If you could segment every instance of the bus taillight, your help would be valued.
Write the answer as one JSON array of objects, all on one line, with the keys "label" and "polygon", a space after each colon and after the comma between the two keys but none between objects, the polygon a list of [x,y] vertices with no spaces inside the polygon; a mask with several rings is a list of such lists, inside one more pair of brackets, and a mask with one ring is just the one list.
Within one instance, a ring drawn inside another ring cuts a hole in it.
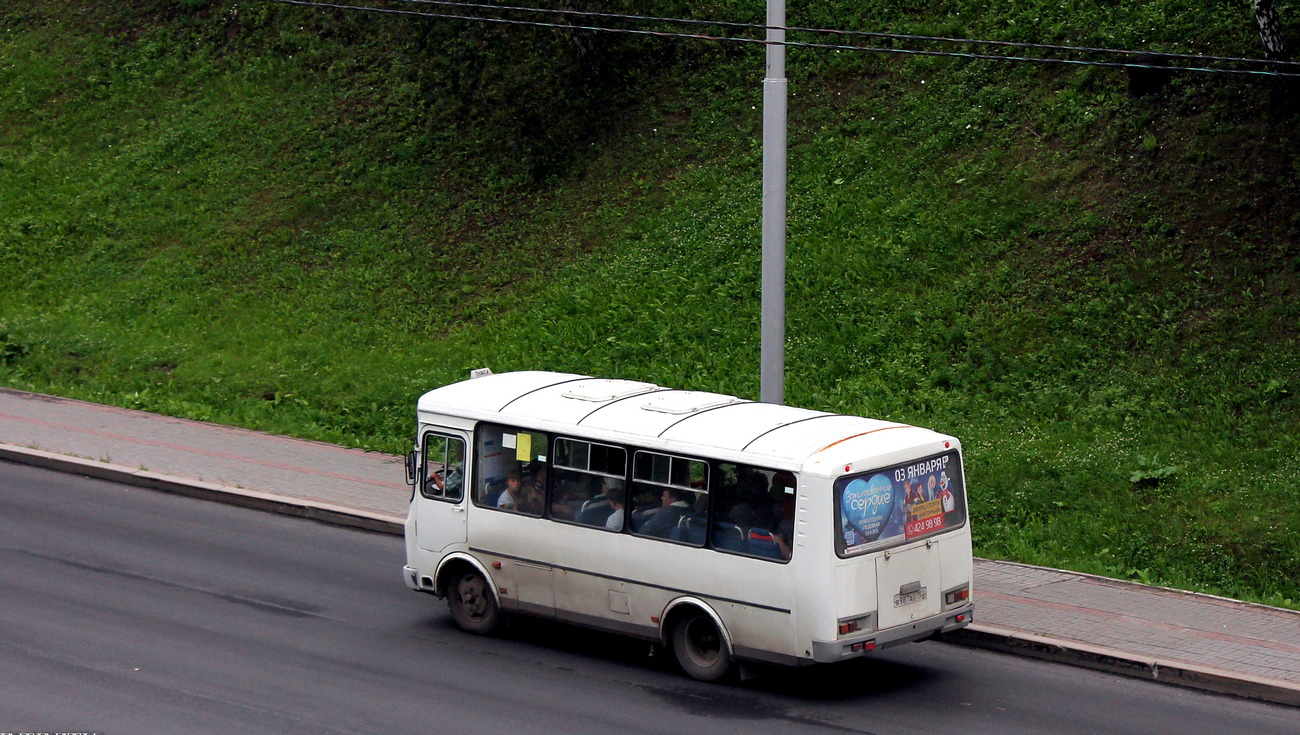
[{"label": "bus taillight", "polygon": [[839,637],[847,636],[861,632],[875,632],[875,627],[873,619],[873,614],[856,617],[851,619],[843,619],[839,621],[837,629]]}]

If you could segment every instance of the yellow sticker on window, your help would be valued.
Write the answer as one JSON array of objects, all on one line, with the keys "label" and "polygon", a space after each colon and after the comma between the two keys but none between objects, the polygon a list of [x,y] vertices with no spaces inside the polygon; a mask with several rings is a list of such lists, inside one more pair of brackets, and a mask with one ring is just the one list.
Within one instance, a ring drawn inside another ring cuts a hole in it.
[{"label": "yellow sticker on window", "polygon": [[517,436],[516,457],[519,461],[527,462],[531,460],[531,434],[521,433]]}]

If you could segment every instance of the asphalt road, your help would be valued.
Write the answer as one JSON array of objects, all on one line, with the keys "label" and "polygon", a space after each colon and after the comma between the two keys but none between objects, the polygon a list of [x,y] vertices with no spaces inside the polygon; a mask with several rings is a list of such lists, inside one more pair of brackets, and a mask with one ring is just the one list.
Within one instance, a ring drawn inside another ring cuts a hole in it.
[{"label": "asphalt road", "polygon": [[777,671],[741,685],[715,686],[689,681],[643,643],[538,621],[517,624],[502,638],[482,639],[456,631],[440,600],[407,591],[400,579],[401,539],[211,503],[0,462],[0,731],[88,731],[116,735],[199,733],[678,733],[1178,733],[1295,733],[1300,712],[941,643],[906,646],[853,664],[800,671]]}]

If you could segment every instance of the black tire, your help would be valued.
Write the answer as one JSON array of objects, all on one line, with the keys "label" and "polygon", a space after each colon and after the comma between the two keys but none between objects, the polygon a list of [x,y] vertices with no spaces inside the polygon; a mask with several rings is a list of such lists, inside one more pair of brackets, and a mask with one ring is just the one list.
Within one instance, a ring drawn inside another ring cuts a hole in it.
[{"label": "black tire", "polygon": [[699,612],[685,615],[677,620],[671,631],[671,643],[677,661],[686,674],[697,680],[709,682],[719,681],[728,676],[733,667],[733,660],[723,636],[716,623],[706,615]]},{"label": "black tire", "polygon": [[499,625],[501,617],[499,608],[488,581],[478,571],[471,569],[463,569],[455,572],[448,583],[447,592],[448,607],[452,616],[459,627],[467,632],[482,635],[492,634]]}]

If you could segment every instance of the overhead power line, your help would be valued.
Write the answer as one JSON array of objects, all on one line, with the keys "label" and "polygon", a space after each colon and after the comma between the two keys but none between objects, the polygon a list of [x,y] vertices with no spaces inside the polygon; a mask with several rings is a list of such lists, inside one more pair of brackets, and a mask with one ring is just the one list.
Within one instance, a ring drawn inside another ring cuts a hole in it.
[{"label": "overhead power line", "polygon": [[464,2],[456,0],[392,0],[403,3],[501,11],[651,22],[733,28],[764,31],[780,30],[792,33],[829,34],[835,35],[942,43],[998,46],[1016,48],[1083,52],[1193,60],[1265,64],[1280,66],[1300,67],[1300,62],[1286,62],[1240,57],[1231,57],[1196,54],[1037,43],[925,35],[795,26],[770,26],[753,23],[615,13]]},{"label": "overhead power line", "polygon": [[[1293,68],[1300,63],[1256,59],[1056,45],[887,33],[793,27],[783,28],[789,31],[920,41],[990,45],[1019,48],[1130,55],[1139,61],[1103,61],[1051,57],[1020,56],[910,48],[898,48],[785,40],[778,42],[757,38],[689,33],[638,28],[623,28],[434,12],[304,0],[264,0],[275,3],[315,8],[437,19],[536,27],[570,31],[574,30],[757,45],[779,44],[787,47],[965,59],[1184,72],[1291,78],[1300,77],[1300,72],[1276,71],[1276,67]],[[450,0],[395,0],[401,2],[494,11],[540,13],[631,20],[753,29],[768,29],[764,25],[690,19],[681,19],[454,2]],[[1180,66],[1143,61],[1169,58],[1200,62],[1220,62],[1257,64],[1274,69],[1247,69],[1206,66]]]}]

